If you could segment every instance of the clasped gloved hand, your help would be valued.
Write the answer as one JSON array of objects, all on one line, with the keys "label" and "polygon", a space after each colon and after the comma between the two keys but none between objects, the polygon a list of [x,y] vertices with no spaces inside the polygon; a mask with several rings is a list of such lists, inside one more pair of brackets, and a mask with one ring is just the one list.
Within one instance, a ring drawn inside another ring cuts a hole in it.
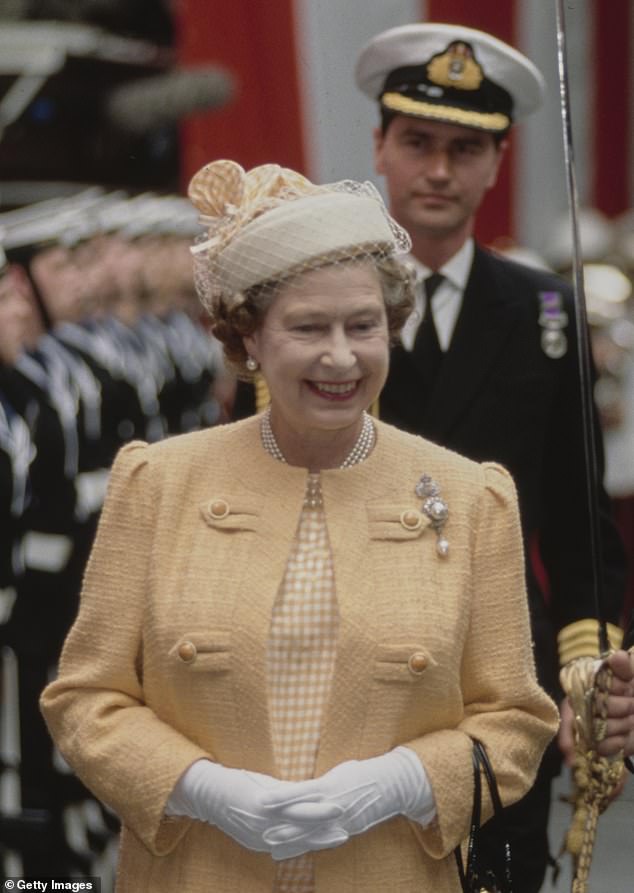
[{"label": "clasped gloved hand", "polygon": [[[268,809],[280,820],[264,832],[263,839],[275,849],[284,846],[285,859],[313,849],[324,848],[322,837],[339,829],[345,837],[362,833],[377,824],[395,816],[401,814],[425,826],[431,822],[436,814],[435,803],[427,775],[416,754],[407,747],[400,747],[376,758],[341,763],[318,778],[292,785],[292,800],[287,799],[284,793],[270,792]],[[325,821],[320,818],[318,810],[327,804],[340,808],[340,814]]]},{"label": "clasped gloved hand", "polygon": [[[183,816],[199,820],[217,827],[248,849],[260,852],[267,852],[276,860],[285,859],[309,850],[327,848],[344,842],[348,836],[339,827],[328,824],[340,816],[342,809],[338,804],[326,800],[319,794],[302,795],[302,804],[297,803],[294,783],[283,781],[255,772],[228,768],[208,760],[202,759],[192,764],[180,778],[169,797],[165,811],[167,816]],[[294,805],[300,806],[310,814],[310,829],[315,831],[314,841],[303,848],[294,845],[290,852],[285,840],[265,840],[265,833],[285,822],[283,811]]]}]

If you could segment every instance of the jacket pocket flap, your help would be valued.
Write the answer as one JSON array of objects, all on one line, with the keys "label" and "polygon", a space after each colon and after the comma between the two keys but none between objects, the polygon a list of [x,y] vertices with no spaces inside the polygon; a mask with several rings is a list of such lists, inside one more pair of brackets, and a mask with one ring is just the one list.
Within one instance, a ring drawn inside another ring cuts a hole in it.
[{"label": "jacket pocket flap", "polygon": [[230,663],[231,653],[230,635],[228,631],[205,631],[201,632],[189,632],[182,635],[169,651],[169,659],[177,665],[188,668],[193,671],[211,672],[228,671]]},{"label": "jacket pocket flap", "polygon": [[436,667],[437,663],[429,649],[418,643],[404,643],[402,644],[381,644],[377,645],[373,676],[374,680],[388,681],[415,682],[425,676],[431,668]]},{"label": "jacket pocket flap", "polygon": [[376,502],[368,504],[367,508],[370,538],[375,539],[402,540],[418,539],[430,525],[430,518],[417,508],[392,503]]},{"label": "jacket pocket flap", "polygon": [[216,529],[233,530],[256,530],[259,522],[260,507],[252,501],[247,502],[243,500],[216,496],[200,504],[199,508],[202,517],[208,526]]}]

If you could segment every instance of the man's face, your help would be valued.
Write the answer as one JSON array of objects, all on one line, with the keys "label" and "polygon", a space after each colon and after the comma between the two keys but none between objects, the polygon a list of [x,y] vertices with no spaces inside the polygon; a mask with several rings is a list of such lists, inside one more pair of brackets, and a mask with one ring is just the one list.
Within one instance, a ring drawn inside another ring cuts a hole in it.
[{"label": "man's face", "polygon": [[78,269],[71,253],[67,248],[59,246],[50,248],[37,253],[31,262],[31,273],[38,288],[53,324],[64,321],[76,321],[81,318],[83,311],[83,286]]},{"label": "man's face", "polygon": [[494,186],[506,144],[496,145],[492,134],[457,125],[399,115],[392,120],[385,134],[375,131],[375,163],[377,172],[385,177],[392,215],[411,234],[438,238],[462,233],[465,237],[471,234],[474,217],[486,192]]}]

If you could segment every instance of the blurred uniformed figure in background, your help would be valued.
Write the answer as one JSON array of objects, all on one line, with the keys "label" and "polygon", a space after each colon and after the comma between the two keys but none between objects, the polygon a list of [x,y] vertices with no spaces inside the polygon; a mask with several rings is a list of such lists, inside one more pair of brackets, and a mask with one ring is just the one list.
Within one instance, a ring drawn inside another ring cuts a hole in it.
[{"label": "blurred uniformed figure in background", "polygon": [[[634,211],[630,210],[616,218],[610,218],[593,208],[581,206],[578,216],[586,301],[590,326],[591,345],[597,373],[594,391],[605,448],[605,487],[612,500],[615,520],[625,547],[628,569],[623,615],[625,627],[634,620]],[[568,280],[572,278],[572,237],[568,214],[553,221],[546,234],[546,255],[551,266]]]},{"label": "blurred uniformed figure in background", "polygon": [[[116,820],[91,797],[54,749],[38,709],[38,696],[55,671],[60,648],[76,612],[82,576],[103,501],[110,466],[119,447],[135,438],[154,441],[166,436],[215,424],[222,414],[213,389],[224,373],[219,348],[197,317],[189,246],[198,226],[188,202],[176,196],[105,194],[97,188],[70,199],[44,202],[0,214],[4,264],[0,280],[0,464],[3,533],[0,560],[1,632],[7,663],[5,682],[12,681],[11,706],[1,717],[10,739],[18,742],[0,756],[0,827],[7,810],[13,823],[8,849],[24,876],[107,876],[112,866]],[[19,772],[19,785],[7,799],[3,794],[9,774]],[[13,833],[18,812],[23,816],[22,833]]]},{"label": "blurred uniformed figure in background", "polygon": [[35,453],[28,426],[9,399],[3,385],[7,371],[12,367],[22,350],[25,342],[29,309],[25,297],[18,291],[3,250],[0,246],[0,531],[0,651],[0,880],[12,873],[11,867],[21,869],[21,864],[16,862],[11,849],[23,838],[27,829],[23,820],[19,779],[20,763],[20,745],[18,727],[18,697],[15,658],[7,643],[6,631],[17,597],[17,585],[23,569],[21,550],[24,514],[31,495],[29,468]]},{"label": "blurred uniformed figure in background", "polygon": [[622,289],[619,310],[607,328],[608,342],[610,346],[608,371],[618,396],[615,401],[617,412],[613,415],[612,424],[605,427],[606,458],[606,485],[614,500],[616,519],[625,542],[628,559],[628,579],[625,615],[634,635],[634,281],[634,210],[630,210],[615,221],[615,236],[610,259],[628,279],[629,291]]},{"label": "blurred uniformed figure in background", "polygon": [[16,597],[15,582],[21,571],[21,551],[22,519],[30,496],[29,467],[34,457],[34,450],[28,426],[11,402],[3,388],[5,374],[14,364],[23,348],[26,336],[29,310],[25,297],[17,289],[10,273],[4,250],[0,247],[0,526],[2,533],[0,540],[0,625],[4,625],[11,613]]},{"label": "blurred uniformed figure in background", "polygon": [[81,314],[81,296],[74,278],[68,250],[58,243],[59,226],[51,212],[44,219],[16,221],[6,230],[5,244],[13,275],[30,306],[30,329],[27,347],[6,372],[5,387],[11,401],[27,423],[36,451],[30,467],[31,497],[24,516],[22,547],[24,570],[16,584],[16,600],[6,628],[6,640],[16,657],[21,745],[20,770],[22,807],[46,811],[47,821],[46,834],[26,838],[21,852],[24,874],[37,877],[44,870],[64,877],[78,871],[88,874],[91,866],[87,847],[74,839],[72,810],[89,797],[73,776],[60,770],[37,705],[38,694],[53,674],[62,641],[76,613],[82,574],[90,547],[100,501],[82,485],[83,469],[91,467],[90,448],[98,449],[100,433],[100,386],[87,365],[53,336],[56,325],[78,319]]},{"label": "blurred uniformed figure in background", "polygon": [[[517,486],[527,555],[527,577],[536,663],[541,684],[559,699],[558,664],[598,650],[590,555],[574,310],[570,286],[556,276],[503,259],[473,241],[474,220],[483,197],[494,187],[511,125],[541,105],[544,80],[533,64],[513,48],[487,34],[459,26],[428,23],[390,29],[371,40],[360,53],[356,69],[357,84],[366,95],[379,103],[381,122],[374,135],[376,170],[385,177],[391,212],[412,238],[411,264],[418,280],[417,308],[402,332],[402,343],[393,350],[388,381],[379,401],[380,417],[477,460],[497,460],[511,471]],[[503,826],[511,841],[515,893],[537,893],[542,883],[549,859],[547,831],[552,776],[559,771],[560,756],[553,747],[543,762],[535,786],[523,800],[506,811]],[[614,643],[620,642],[619,622],[623,589],[623,554],[603,489],[600,504],[608,618]],[[482,841],[483,857],[493,838],[489,828]],[[599,430],[595,432],[601,458]]]},{"label": "blurred uniformed figure in background", "polygon": [[[593,346],[599,373],[596,394],[601,414],[606,452],[606,487],[613,500],[616,520],[624,540],[628,562],[628,573],[624,612],[625,622],[634,628],[634,213],[630,212],[623,220],[623,231],[616,227],[612,249],[601,264],[593,265],[589,272],[590,282],[586,287],[594,298],[596,307]],[[625,230],[626,220],[630,230]]]}]

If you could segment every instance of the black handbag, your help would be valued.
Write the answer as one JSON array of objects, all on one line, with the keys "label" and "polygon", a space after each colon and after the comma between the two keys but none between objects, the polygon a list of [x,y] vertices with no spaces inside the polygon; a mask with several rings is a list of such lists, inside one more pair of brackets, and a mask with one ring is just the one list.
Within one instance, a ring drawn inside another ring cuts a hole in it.
[{"label": "black handbag", "polygon": [[486,779],[494,809],[494,815],[491,821],[501,822],[503,809],[494,772],[483,743],[474,738],[472,752],[474,776],[474,796],[469,838],[467,847],[466,866],[463,865],[462,853],[460,845],[454,850],[463,893],[512,893],[511,866],[511,855],[509,842],[504,840],[496,870],[492,865],[483,865],[478,843],[481,821],[482,774]]}]

